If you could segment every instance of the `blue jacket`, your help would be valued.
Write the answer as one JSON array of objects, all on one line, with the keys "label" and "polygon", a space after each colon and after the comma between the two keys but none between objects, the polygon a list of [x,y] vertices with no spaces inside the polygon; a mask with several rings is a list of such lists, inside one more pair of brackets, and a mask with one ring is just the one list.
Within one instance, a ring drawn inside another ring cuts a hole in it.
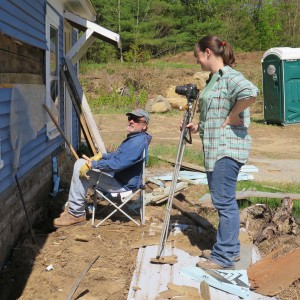
[{"label": "blue jacket", "polygon": [[104,172],[113,172],[116,179],[123,184],[125,189],[130,190],[140,187],[142,183],[143,159],[143,150],[146,149],[146,153],[152,137],[145,132],[129,134],[125,140],[121,144],[115,152],[105,153],[102,158],[98,161],[92,161],[92,168],[99,169]]}]

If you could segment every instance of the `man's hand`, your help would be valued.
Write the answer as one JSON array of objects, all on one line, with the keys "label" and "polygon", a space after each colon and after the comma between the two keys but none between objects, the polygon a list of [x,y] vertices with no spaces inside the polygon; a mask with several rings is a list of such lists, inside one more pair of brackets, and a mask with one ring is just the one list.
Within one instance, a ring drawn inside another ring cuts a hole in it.
[{"label": "man's hand", "polygon": [[81,177],[85,177],[83,178],[89,179],[89,176],[87,176],[87,172],[91,169],[88,165],[87,163],[85,164],[80,168],[79,175]]},{"label": "man's hand", "polygon": [[85,155],[82,155],[82,157],[86,160],[86,164],[82,166],[79,172],[79,176],[82,177],[86,177],[84,178],[89,179],[89,176],[87,176],[87,173],[92,167],[91,161],[97,161],[101,159],[102,157],[102,153],[100,152],[94,156],[90,158]]}]

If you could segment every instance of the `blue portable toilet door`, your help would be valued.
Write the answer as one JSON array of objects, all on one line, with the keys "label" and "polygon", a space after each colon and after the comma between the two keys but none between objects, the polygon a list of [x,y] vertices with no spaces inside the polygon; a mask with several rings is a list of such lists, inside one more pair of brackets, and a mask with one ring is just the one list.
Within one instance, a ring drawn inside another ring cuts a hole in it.
[{"label": "blue portable toilet door", "polygon": [[282,68],[280,59],[274,55],[269,55],[262,63],[263,79],[264,101],[264,118],[267,122],[271,122],[279,123],[283,122],[283,105],[282,100],[283,93],[281,84],[282,80]]},{"label": "blue portable toilet door", "polygon": [[285,111],[284,113],[286,124],[300,123],[300,60],[296,61],[292,60],[290,61],[285,61],[283,66],[284,70],[284,78],[285,86],[284,91]]}]

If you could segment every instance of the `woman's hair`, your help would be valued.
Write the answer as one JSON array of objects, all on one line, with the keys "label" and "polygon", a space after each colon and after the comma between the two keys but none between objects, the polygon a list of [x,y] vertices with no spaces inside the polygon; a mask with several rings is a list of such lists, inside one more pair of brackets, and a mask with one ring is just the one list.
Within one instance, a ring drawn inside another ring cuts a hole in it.
[{"label": "woman's hair", "polygon": [[232,67],[236,66],[235,65],[235,57],[233,49],[230,44],[226,41],[221,40],[219,37],[213,35],[209,35],[202,38],[197,42],[196,46],[200,51],[204,52],[207,48],[211,50],[216,56],[221,56],[225,65]]}]

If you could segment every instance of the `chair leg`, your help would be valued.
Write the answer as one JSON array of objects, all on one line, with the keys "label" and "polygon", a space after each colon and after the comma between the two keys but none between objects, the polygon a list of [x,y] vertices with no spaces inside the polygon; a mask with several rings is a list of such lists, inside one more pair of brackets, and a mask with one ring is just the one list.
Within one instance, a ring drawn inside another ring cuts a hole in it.
[{"label": "chair leg", "polygon": [[141,211],[140,210],[141,218],[141,224],[144,225],[145,223],[145,201],[144,203],[145,195],[145,190],[143,189],[141,190],[140,201],[141,201],[140,205]]},{"label": "chair leg", "polygon": [[132,221],[138,226],[140,226],[140,224],[131,217],[124,211],[121,209],[130,199],[125,202],[124,202],[119,206],[118,206],[107,198],[105,197],[111,205],[115,207],[116,209],[112,212],[106,217],[102,220],[96,225],[93,227],[97,227],[99,226],[105,221],[109,218],[118,210],[121,212],[128,218]]},{"label": "chair leg", "polygon": [[95,220],[95,215],[97,207],[97,194],[95,190],[94,192],[93,198],[93,202],[92,217],[92,224],[90,225],[94,226]]},{"label": "chair leg", "polygon": [[[140,226],[140,224],[131,217],[124,211],[121,208],[130,201],[131,197],[125,201],[119,206],[118,206],[112,201],[108,198],[101,194],[101,196],[107,200],[111,205],[115,207],[115,209],[106,217],[102,220],[96,225],[92,225],[95,227],[97,227],[99,226],[105,221],[109,218],[118,210],[122,213],[133,222],[138,226]],[[96,190],[95,193],[97,193]]]}]

